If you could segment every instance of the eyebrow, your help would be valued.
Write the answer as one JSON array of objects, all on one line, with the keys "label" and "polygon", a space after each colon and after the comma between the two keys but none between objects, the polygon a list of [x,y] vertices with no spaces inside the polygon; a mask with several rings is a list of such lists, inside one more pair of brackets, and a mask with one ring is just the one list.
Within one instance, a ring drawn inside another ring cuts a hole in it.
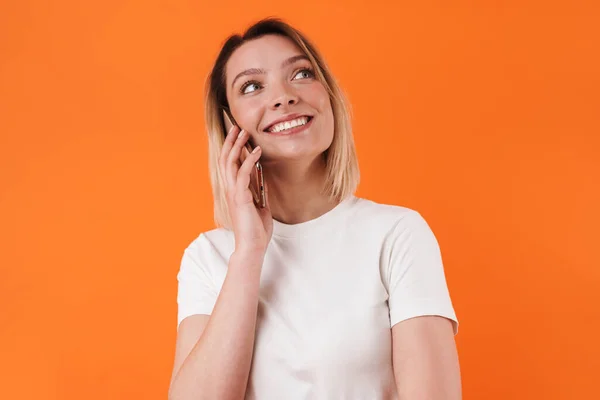
[{"label": "eyebrow", "polygon": [[[250,68],[239,73],[234,79],[231,85],[232,89],[237,79],[243,76],[254,75],[259,75],[266,74],[266,70],[259,68]],[[293,56],[283,61],[280,68],[284,68],[300,60],[305,60],[310,61],[307,55],[302,54],[300,55]]]}]

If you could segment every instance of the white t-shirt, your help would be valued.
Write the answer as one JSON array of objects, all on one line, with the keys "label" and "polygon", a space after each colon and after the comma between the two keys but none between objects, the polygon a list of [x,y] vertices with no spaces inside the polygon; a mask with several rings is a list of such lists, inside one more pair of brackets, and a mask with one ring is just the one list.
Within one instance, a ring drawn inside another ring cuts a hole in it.
[{"label": "white t-shirt", "polygon": [[[438,241],[420,213],[405,207],[381,204],[351,196],[320,217],[300,224],[288,225],[274,220],[273,236],[265,255],[262,271],[255,345],[246,398],[263,400],[326,399],[360,400],[397,398],[392,366],[391,327],[399,322],[416,316],[431,315],[443,316],[453,321],[454,333],[458,332],[458,323],[447,286]],[[214,305],[225,278],[229,259],[234,249],[234,232],[221,228],[200,234],[184,252],[178,276],[178,324],[192,314],[211,314]]]}]

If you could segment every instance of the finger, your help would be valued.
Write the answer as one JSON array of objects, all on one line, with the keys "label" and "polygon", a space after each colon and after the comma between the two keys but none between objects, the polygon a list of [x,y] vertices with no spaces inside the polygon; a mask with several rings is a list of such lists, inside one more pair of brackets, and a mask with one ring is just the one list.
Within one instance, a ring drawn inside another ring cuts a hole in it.
[{"label": "finger", "polygon": [[240,192],[240,191],[248,189],[249,190],[250,177],[252,173],[256,163],[259,159],[261,155],[261,149],[258,145],[248,156],[242,164],[237,174],[236,191]]},{"label": "finger", "polygon": [[234,124],[226,135],[225,140],[223,144],[219,158],[219,164],[221,176],[222,181],[227,185],[226,174],[226,162],[227,158],[235,140],[239,134],[240,128]]},{"label": "finger", "polygon": [[225,140],[223,144],[221,152],[221,156],[224,162],[227,158],[227,156],[236,139],[239,134],[240,128],[237,126],[233,126],[226,134]]},{"label": "finger", "polygon": [[226,157],[233,144],[239,133],[240,128],[237,126],[232,126],[229,130],[229,131],[225,133],[225,139],[222,146],[221,157],[222,155],[223,160],[226,160]]},{"label": "finger", "polygon": [[[249,186],[250,190],[251,191],[256,203],[259,204],[260,200],[260,195],[257,189],[258,185],[256,178],[253,174],[251,177],[251,182]],[[241,150],[241,154],[240,158],[242,163],[248,158],[253,150],[248,141],[244,145]]]},{"label": "finger", "polygon": [[249,135],[246,130],[242,130],[238,136],[229,153],[227,158],[226,165],[226,173],[230,183],[233,187],[237,179],[237,175],[239,167],[240,161],[240,156],[241,150],[244,145],[248,139]]},{"label": "finger", "polygon": [[249,142],[246,142],[242,148],[241,151],[240,159],[242,163],[243,163],[253,149],[250,147]]}]

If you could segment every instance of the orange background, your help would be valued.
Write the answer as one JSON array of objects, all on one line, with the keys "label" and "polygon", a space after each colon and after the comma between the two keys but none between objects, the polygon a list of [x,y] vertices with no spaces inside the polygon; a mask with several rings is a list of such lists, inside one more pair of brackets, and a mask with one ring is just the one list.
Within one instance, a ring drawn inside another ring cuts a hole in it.
[{"label": "orange background", "polygon": [[4,2],[0,14],[0,228],[0,377],[3,399],[165,399],[172,367],[176,330],[176,276],[183,250],[200,232],[212,228],[212,209],[203,118],[203,82],[224,38],[264,16],[278,15],[304,31],[322,51],[353,104],[355,134],[362,176],[358,195],[419,210],[429,222],[440,243],[451,293],[462,326],[457,337],[465,399],[600,399],[598,384],[600,363],[600,260],[598,239],[600,194],[600,50],[599,8],[579,2],[463,2],[424,1],[414,5],[393,5],[389,2],[253,1],[206,2],[200,1]]}]

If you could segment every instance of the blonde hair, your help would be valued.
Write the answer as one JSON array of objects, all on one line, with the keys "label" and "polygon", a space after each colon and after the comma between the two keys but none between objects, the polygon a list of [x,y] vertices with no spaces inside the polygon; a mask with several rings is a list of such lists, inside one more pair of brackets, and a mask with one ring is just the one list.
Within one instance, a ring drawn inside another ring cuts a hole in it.
[{"label": "blonde hair", "polygon": [[350,107],[341,89],[332,75],[322,57],[317,50],[303,34],[278,18],[268,18],[255,23],[242,35],[232,35],[225,42],[207,79],[206,86],[205,109],[206,126],[209,142],[209,169],[214,201],[214,218],[216,226],[231,229],[231,221],[229,215],[223,182],[221,182],[219,171],[219,158],[226,134],[222,111],[229,108],[226,96],[225,75],[225,66],[233,52],[246,42],[270,34],[280,35],[291,39],[304,53],[309,59],[315,70],[315,74],[329,93],[334,119],[334,137],[331,145],[324,153],[327,168],[324,190],[331,200],[341,201],[355,192],[359,182],[360,175],[351,124]]}]

